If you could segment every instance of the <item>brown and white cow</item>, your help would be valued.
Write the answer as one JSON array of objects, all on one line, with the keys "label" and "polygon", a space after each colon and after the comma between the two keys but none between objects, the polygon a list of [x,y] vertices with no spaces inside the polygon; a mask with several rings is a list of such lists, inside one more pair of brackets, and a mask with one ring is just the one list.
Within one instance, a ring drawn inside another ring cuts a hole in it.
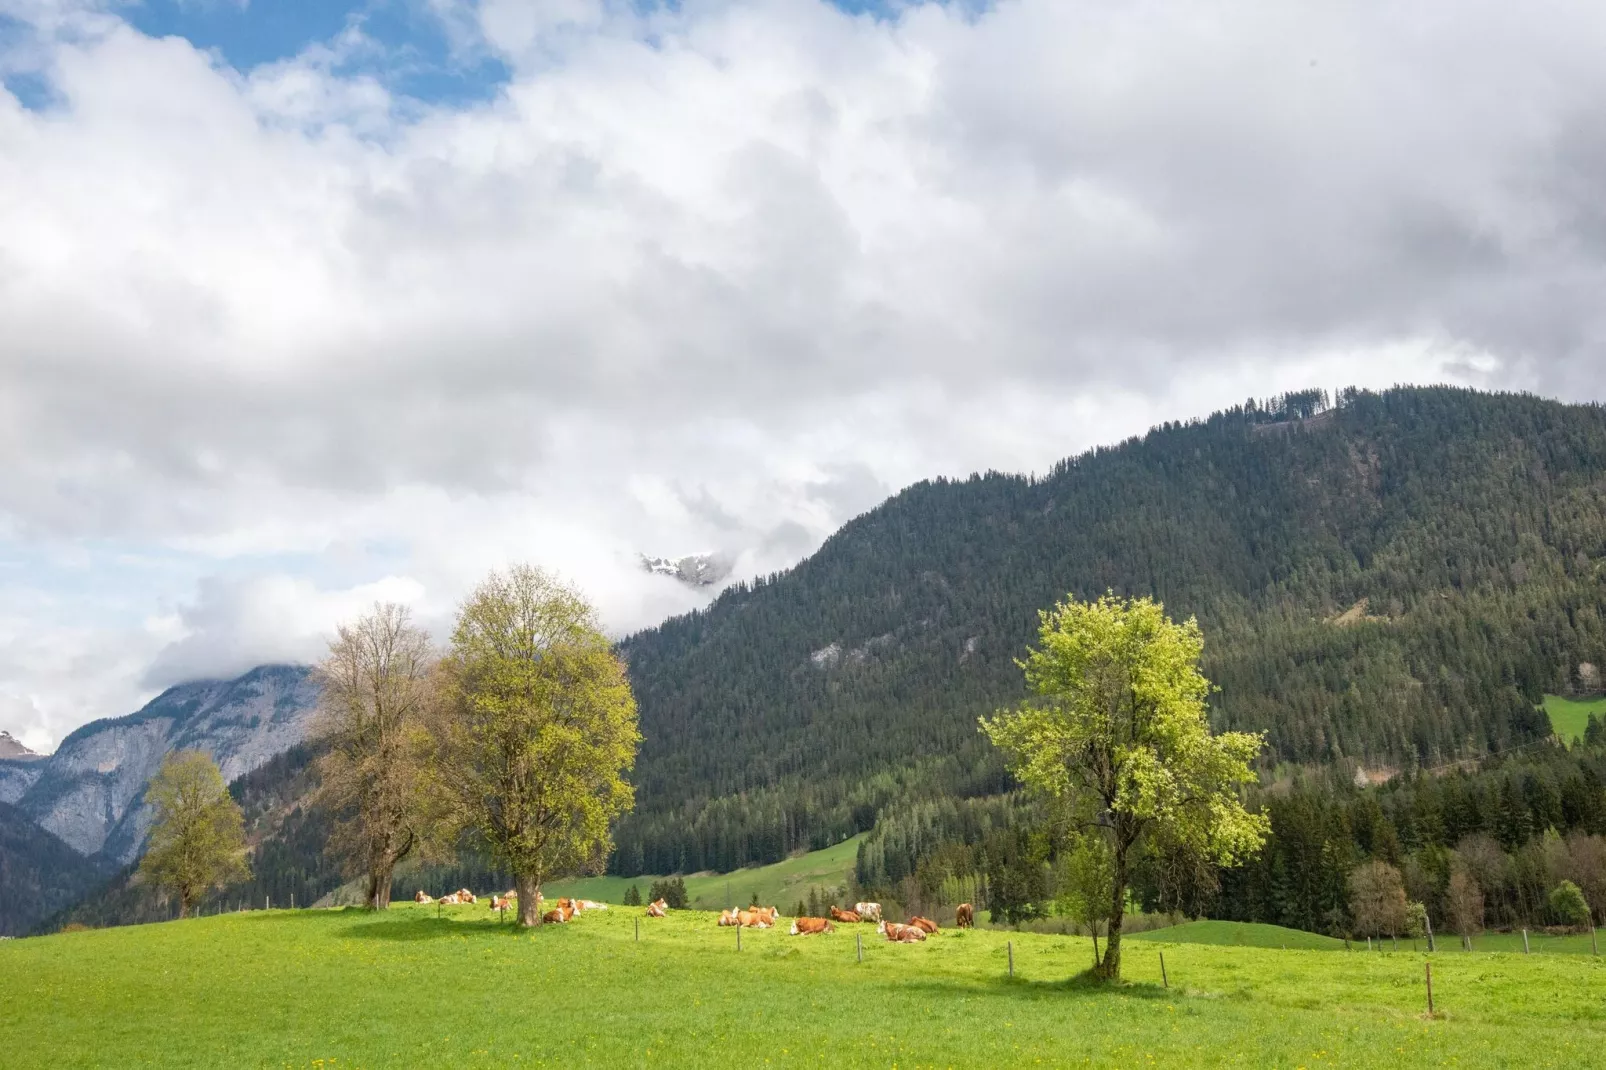
[{"label": "brown and white cow", "polygon": [[862,920],[859,914],[855,912],[843,910],[833,905],[830,908],[830,916],[833,921],[845,923],[857,923]]},{"label": "brown and white cow", "polygon": [[604,910],[608,909],[606,904],[601,902],[581,899],[576,899],[573,903],[574,910],[578,913],[583,910]]},{"label": "brown and white cow", "polygon": [[908,924],[918,928],[929,934],[936,934],[939,930],[939,926],[933,920],[920,916],[914,916],[909,919]]},{"label": "brown and white cow", "polygon": [[763,907],[758,909],[737,911],[738,924],[742,926],[764,929],[772,927],[774,918]]},{"label": "brown and white cow", "polygon": [[854,911],[865,921],[880,922],[882,919],[881,904],[873,902],[860,902],[855,904]]},{"label": "brown and white cow", "polygon": [[493,911],[503,910],[513,905],[512,901],[509,897],[493,895],[489,902],[489,909]]},{"label": "brown and white cow", "polygon": [[799,917],[794,919],[790,929],[790,935],[804,935],[835,932],[834,926],[829,919],[806,917]]},{"label": "brown and white cow", "polygon": [[573,915],[573,911],[565,908],[559,908],[547,912],[542,915],[542,919],[543,923],[567,923]]},{"label": "brown and white cow", "polygon": [[438,902],[442,905],[460,905],[463,901],[458,893],[452,892],[439,898]]},{"label": "brown and white cow", "polygon": [[884,922],[878,923],[877,932],[882,934],[889,942],[919,942],[926,939],[926,932],[916,926]]},{"label": "brown and white cow", "polygon": [[416,893],[414,899],[415,903],[422,904],[427,904],[433,902],[433,898],[420,889]]},{"label": "brown and white cow", "polygon": [[974,910],[971,903],[961,903],[956,909],[956,918],[955,923],[957,928],[972,928],[974,924]]},{"label": "brown and white cow", "polygon": [[722,910],[718,923],[719,926],[739,926],[741,923],[738,916],[738,912],[732,909]]},{"label": "brown and white cow", "polygon": [[667,916],[667,903],[665,899],[661,898],[649,904],[646,908],[646,915],[650,917],[662,918]]},{"label": "brown and white cow", "polygon": [[459,902],[463,903],[472,904],[477,903],[477,897],[467,888],[458,890],[457,895]]}]

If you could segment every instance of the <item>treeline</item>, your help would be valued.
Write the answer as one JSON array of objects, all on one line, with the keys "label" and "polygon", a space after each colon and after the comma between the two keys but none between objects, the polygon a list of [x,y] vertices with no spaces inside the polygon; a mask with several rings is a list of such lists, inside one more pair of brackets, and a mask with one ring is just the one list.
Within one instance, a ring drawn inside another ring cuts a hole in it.
[{"label": "treeline", "polygon": [[[1588,744],[1568,748],[1547,744],[1464,768],[1417,772],[1375,787],[1356,787],[1344,769],[1302,770],[1251,792],[1250,806],[1269,815],[1272,832],[1259,857],[1238,868],[1219,871],[1182,856],[1150,851],[1140,859],[1133,877],[1133,900],[1147,912],[1271,923],[1342,937],[1360,932],[1354,899],[1353,875],[1368,863],[1381,862],[1395,870],[1407,901],[1421,904],[1440,932],[1566,924],[1552,908],[1552,895],[1563,880],[1580,888],[1597,921],[1606,924],[1606,747]],[[933,912],[966,900],[992,909],[995,920],[1018,922],[1056,914],[1065,884],[1064,829],[1039,805],[1019,795],[917,804],[886,815],[860,847],[855,872],[855,894],[879,896]]]},{"label": "treeline", "polygon": [[619,873],[732,868],[865,830],[890,807],[943,796],[976,797],[1009,791],[999,760],[976,734],[975,718],[1023,696],[1016,659],[1034,634],[1037,610],[1067,595],[1153,594],[1178,618],[1196,614],[1208,635],[1203,670],[1220,686],[1211,714],[1217,728],[1267,731],[1269,763],[1321,764],[1351,760],[1409,770],[1519,749],[1550,733],[1539,699],[1599,686],[1586,667],[1606,664],[1606,630],[1599,593],[1606,574],[1606,415],[1600,408],[1442,388],[1309,393],[1254,402],[1067,460],[1039,478],[995,474],[917,484],[844,527],[794,570],[728,589],[708,610],[672,619],[621,644],[640,706],[644,743],[636,773],[637,811],[620,827],[610,868]]}]

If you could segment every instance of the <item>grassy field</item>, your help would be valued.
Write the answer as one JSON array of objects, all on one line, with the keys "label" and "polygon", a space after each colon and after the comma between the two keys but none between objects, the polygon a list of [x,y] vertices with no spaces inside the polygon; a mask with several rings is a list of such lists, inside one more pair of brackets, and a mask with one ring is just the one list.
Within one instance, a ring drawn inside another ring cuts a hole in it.
[{"label": "grassy field", "polygon": [[1570,743],[1582,738],[1590,714],[1595,714],[1598,718],[1606,719],[1606,697],[1586,700],[1575,700],[1547,694],[1543,699],[1543,707],[1549,718],[1555,733],[1565,741]]},{"label": "grassy field", "polygon": [[[728,906],[749,904],[755,895],[760,903],[790,911],[797,901],[806,899],[810,886],[833,890],[850,882],[861,834],[831,847],[790,858],[768,866],[753,867],[724,874],[696,874],[685,877],[689,906],[701,909],[720,909]],[[616,903],[622,900],[626,889],[634,883],[645,899],[656,876],[631,877],[600,876],[553,881],[542,887],[543,894],[549,899],[566,896]]]},{"label": "grassy field", "polygon": [[[1424,1018],[1423,954],[1315,951],[1134,940],[1127,946],[1128,985],[1108,990],[1072,978],[1091,958],[1086,939],[992,931],[944,932],[922,945],[887,945],[864,926],[864,962],[856,962],[854,932],[795,939],[781,930],[736,934],[700,911],[641,921],[641,941],[634,940],[639,911],[617,908],[529,934],[501,925],[483,908],[417,908],[407,905],[378,916],[351,910],[252,913],[0,942],[0,1062],[9,1067],[112,1066],[330,1068],[398,1066],[1304,1066],[1600,1066],[1606,1059],[1606,964],[1588,957],[1441,952],[1432,958],[1439,1019]],[[1172,987],[1159,985],[1162,951]],[[1016,977],[1007,977],[1011,941]]]}]

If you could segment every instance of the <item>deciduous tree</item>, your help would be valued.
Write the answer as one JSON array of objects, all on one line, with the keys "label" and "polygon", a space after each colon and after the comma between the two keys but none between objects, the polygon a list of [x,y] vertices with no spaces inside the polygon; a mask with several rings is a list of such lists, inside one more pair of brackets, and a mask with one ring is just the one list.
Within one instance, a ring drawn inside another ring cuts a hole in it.
[{"label": "deciduous tree", "polygon": [[411,624],[407,608],[393,604],[376,604],[371,613],[340,627],[327,655],[314,671],[322,689],[315,731],[329,746],[319,763],[321,800],[338,818],[328,849],[343,860],[347,872],[366,877],[365,904],[369,909],[388,909],[394,868],[418,846],[423,823],[423,785],[424,723],[430,700],[434,653],[427,633]]},{"label": "deciduous tree", "polygon": [[1373,860],[1357,867],[1351,871],[1348,881],[1352,916],[1359,931],[1367,935],[1396,935],[1408,927],[1409,907],[1400,872],[1396,867],[1380,860]]},{"label": "deciduous tree", "polygon": [[632,768],[640,739],[635,702],[623,666],[599,628],[594,608],[577,592],[534,567],[516,566],[505,573],[492,573],[460,608],[449,651],[442,664],[442,710],[435,722],[435,774],[447,812],[446,827],[470,832],[496,861],[515,876],[521,925],[540,925],[537,895],[545,878],[562,871],[602,864],[611,846],[611,823],[631,808],[634,794],[625,777]]},{"label": "deciduous tree", "polygon": [[1246,811],[1238,789],[1255,779],[1249,764],[1262,747],[1262,737],[1247,733],[1211,734],[1204,702],[1211,686],[1197,667],[1204,641],[1195,619],[1176,625],[1151,598],[1126,600],[1109,595],[1087,604],[1072,598],[1041,614],[1040,645],[1019,663],[1037,699],[981,720],[982,731],[1004,752],[1015,775],[1030,787],[1058,801],[1081,827],[1104,838],[1110,861],[1108,942],[1095,972],[1104,979],[1119,980],[1122,928],[1134,849],[1159,833],[1169,844],[1190,848],[1220,865],[1232,865],[1259,850],[1269,828],[1265,816]]},{"label": "deciduous tree", "polygon": [[155,812],[148,848],[140,864],[140,874],[149,882],[174,893],[179,900],[180,917],[185,917],[207,889],[248,878],[241,809],[229,793],[217,765],[209,755],[195,749],[170,753],[147,786],[144,800]]}]

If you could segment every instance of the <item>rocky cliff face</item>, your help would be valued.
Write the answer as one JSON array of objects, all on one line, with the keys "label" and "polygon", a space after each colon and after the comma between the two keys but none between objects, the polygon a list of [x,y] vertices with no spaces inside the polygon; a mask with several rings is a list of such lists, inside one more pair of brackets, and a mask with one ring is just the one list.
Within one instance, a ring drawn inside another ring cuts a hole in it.
[{"label": "rocky cliff face", "polygon": [[169,751],[194,748],[207,752],[217,760],[226,781],[231,781],[307,738],[317,692],[305,667],[264,665],[232,681],[202,681],[172,687],[134,715],[90,723],[67,737],[55,753],[39,761],[0,763],[0,802],[14,802],[23,813],[84,855],[100,854],[112,863],[127,863],[137,857],[151,819],[141,801],[146,783]]}]

